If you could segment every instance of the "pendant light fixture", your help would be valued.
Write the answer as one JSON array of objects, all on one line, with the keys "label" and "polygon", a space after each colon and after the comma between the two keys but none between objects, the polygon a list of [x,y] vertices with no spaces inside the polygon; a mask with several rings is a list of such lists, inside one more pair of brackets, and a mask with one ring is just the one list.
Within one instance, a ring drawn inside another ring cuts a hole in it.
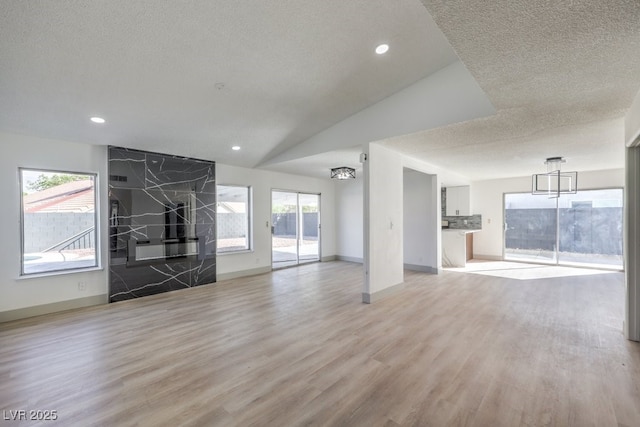
[{"label": "pendant light fixture", "polygon": [[345,166],[340,167],[332,168],[330,177],[333,179],[343,180],[350,179],[355,179],[355,169]]},{"label": "pendant light fixture", "polygon": [[562,157],[549,157],[544,162],[547,166],[547,173],[532,174],[532,195],[546,195],[550,198],[558,198],[562,194],[577,194],[577,180],[578,174],[576,171],[566,172],[561,172],[561,165],[567,161]]}]

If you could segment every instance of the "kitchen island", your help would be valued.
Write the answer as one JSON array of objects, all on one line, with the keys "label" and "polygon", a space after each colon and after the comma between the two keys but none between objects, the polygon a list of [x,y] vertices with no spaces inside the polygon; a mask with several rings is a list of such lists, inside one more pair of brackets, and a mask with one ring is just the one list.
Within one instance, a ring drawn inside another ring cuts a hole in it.
[{"label": "kitchen island", "polygon": [[452,229],[442,228],[442,267],[465,267],[467,261],[473,257],[473,234],[482,230],[480,229]]}]

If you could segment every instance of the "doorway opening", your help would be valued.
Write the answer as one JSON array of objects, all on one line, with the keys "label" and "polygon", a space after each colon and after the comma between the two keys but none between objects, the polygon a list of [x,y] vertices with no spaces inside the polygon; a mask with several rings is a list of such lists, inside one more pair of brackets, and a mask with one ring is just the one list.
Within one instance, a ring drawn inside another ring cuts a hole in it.
[{"label": "doorway opening", "polygon": [[305,193],[276,190],[272,190],[272,230],[272,268],[276,269],[311,262],[316,262],[320,260],[320,194]]}]

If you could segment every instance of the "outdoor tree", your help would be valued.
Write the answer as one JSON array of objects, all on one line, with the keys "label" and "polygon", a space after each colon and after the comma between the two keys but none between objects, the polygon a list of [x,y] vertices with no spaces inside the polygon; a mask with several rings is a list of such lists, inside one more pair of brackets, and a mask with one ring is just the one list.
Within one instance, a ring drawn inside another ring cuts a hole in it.
[{"label": "outdoor tree", "polygon": [[75,181],[86,179],[87,177],[82,175],[64,174],[47,175],[41,174],[35,181],[27,184],[27,189],[34,191],[41,191],[47,189],[70,182]]}]

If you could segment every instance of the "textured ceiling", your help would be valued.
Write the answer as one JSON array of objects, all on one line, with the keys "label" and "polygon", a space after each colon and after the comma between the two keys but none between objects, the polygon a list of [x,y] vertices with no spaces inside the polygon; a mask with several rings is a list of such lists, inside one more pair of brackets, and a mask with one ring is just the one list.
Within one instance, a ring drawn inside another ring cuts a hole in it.
[{"label": "textured ceiling", "polygon": [[563,156],[567,158],[566,170],[592,170],[624,167],[624,116],[640,86],[640,4],[637,0],[559,1],[535,0],[498,0],[490,2],[455,0],[421,0],[445,35],[462,61],[483,89],[497,110],[495,116],[392,139],[386,142],[388,146],[441,166],[461,171],[472,179],[482,179],[523,175],[544,170],[543,159],[552,156]]},{"label": "textured ceiling", "polygon": [[[319,0],[240,1],[206,0],[184,2],[112,0],[103,2],[79,0],[35,1],[3,0],[0,10],[0,130],[95,144],[110,144],[202,158],[248,167],[293,145],[457,60],[454,52],[419,0]],[[392,46],[385,56],[374,55],[374,48],[383,41]],[[107,124],[98,127],[87,121],[92,114],[106,118]],[[238,153],[229,149],[235,144],[243,147]]]}]

